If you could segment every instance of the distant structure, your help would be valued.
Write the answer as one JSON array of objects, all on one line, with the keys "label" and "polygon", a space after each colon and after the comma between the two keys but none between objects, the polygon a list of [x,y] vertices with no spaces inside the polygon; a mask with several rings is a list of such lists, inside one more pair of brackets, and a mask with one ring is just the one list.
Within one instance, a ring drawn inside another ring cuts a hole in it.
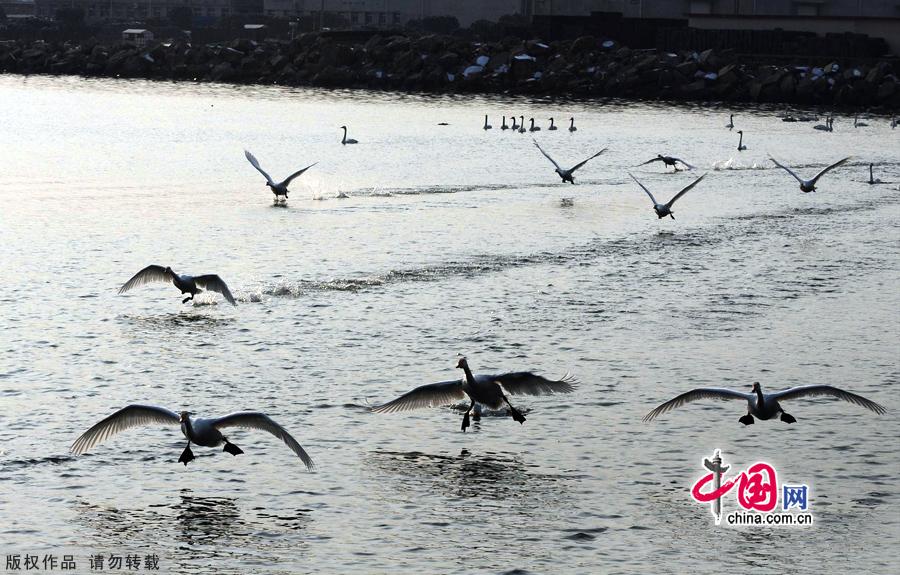
[{"label": "distant structure", "polygon": [[28,18],[36,16],[36,9],[35,0],[0,0],[0,13],[4,13],[8,19]]},{"label": "distant structure", "polygon": [[132,43],[138,47],[143,47],[145,46],[154,39],[154,34],[148,30],[144,29],[127,29],[122,32],[122,37],[123,41]]},{"label": "distant structure", "polygon": [[[194,19],[200,22],[211,22],[219,18],[237,14],[257,15],[262,13],[263,0],[33,0],[36,6],[35,16],[52,19],[59,8],[80,8],[84,11],[85,21],[90,23],[104,21],[144,21],[148,19],[165,19],[173,10],[186,7],[191,9]],[[0,0],[6,2],[12,0]]]},{"label": "distant structure", "polygon": [[321,20],[323,15],[338,16],[353,26],[386,27],[404,24],[411,20],[442,16],[455,16],[462,27],[466,27],[477,20],[486,20],[495,21],[505,14],[522,14],[526,10],[528,2],[524,0],[264,0],[264,15],[275,17],[310,17],[317,21]]}]

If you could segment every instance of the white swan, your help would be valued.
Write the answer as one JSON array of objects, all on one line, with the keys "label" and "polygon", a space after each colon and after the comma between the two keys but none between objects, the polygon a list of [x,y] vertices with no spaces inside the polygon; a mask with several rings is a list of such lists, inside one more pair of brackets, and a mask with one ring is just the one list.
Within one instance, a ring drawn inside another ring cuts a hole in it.
[{"label": "white swan", "polygon": [[484,130],[488,130],[492,129],[492,127],[489,123],[488,125],[488,115],[485,115],[484,125],[483,128]]},{"label": "white swan", "polygon": [[525,417],[511,405],[504,392],[513,395],[523,394],[539,396],[560,393],[568,393],[574,391],[577,381],[569,373],[559,380],[550,380],[530,372],[513,372],[496,375],[473,375],[465,357],[460,357],[456,367],[464,370],[465,378],[420,386],[392,401],[372,408],[373,412],[382,413],[395,412],[450,404],[468,397],[471,403],[464,417],[461,428],[463,432],[470,425],[469,414],[477,403],[496,410],[505,406],[509,408],[511,417],[517,422],[524,423]]},{"label": "white swan", "polygon": [[502,118],[502,123],[501,130],[505,130],[509,129],[509,128],[506,123],[506,119],[505,114]]},{"label": "white swan", "polygon": [[550,117],[552,118],[549,118],[550,122],[550,126],[548,127],[548,131],[555,131],[559,128],[557,128],[554,123],[554,118]]},{"label": "white swan", "polygon": [[157,265],[149,265],[137,273],[117,291],[120,295],[135,287],[154,282],[171,282],[183,293],[190,293],[191,295],[183,300],[182,304],[192,299],[204,289],[222,294],[229,303],[236,306],[236,303],[229,289],[225,283],[218,275],[211,274],[196,276],[175,274],[170,267],[164,267]]},{"label": "white swan", "polygon": [[677,165],[679,162],[685,166],[690,170],[694,169],[694,166],[678,158],[669,156],[657,155],[657,157],[640,164],[638,165],[640,166],[649,164],[653,162],[660,161],[664,163],[666,167],[671,166],[673,167],[674,171],[680,171]]},{"label": "white swan", "polygon": [[235,456],[244,452],[240,448],[229,442],[220,429],[232,427],[254,429],[266,431],[284,442],[303,462],[310,471],[316,466],[310,457],[298,442],[282,427],[262,412],[236,412],[223,417],[206,419],[202,418],[192,420],[190,412],[184,411],[177,413],[163,407],[133,404],[121,409],[94,425],[80,436],[72,445],[71,452],[80,455],[119,432],[137,426],[180,425],[183,434],[189,441],[178,461],[186,465],[195,458],[190,448],[191,443],[207,447],[216,447],[224,443],[224,450]]},{"label": "white swan", "polygon": [[705,173],[690,184],[677,193],[670,201],[665,204],[660,204],[655,198],[648,188],[643,185],[636,177],[629,173],[629,174],[642,189],[647,193],[654,205],[653,208],[660,219],[668,215],[673,219],[675,219],[671,209],[674,204],[677,200],[700,182],[707,174]]},{"label": "white swan", "polygon": [[577,131],[577,127],[575,127],[574,122],[574,117],[571,117],[570,120],[570,125],[568,129],[569,132],[573,132]]},{"label": "white swan", "polygon": [[865,127],[869,126],[868,125],[867,123],[859,121],[859,117],[858,115],[854,117],[854,128]]},{"label": "white swan", "polygon": [[747,147],[746,146],[742,144],[743,131],[739,130],[738,132],[740,136],[739,141],[739,143],[737,149],[739,151],[743,151],[747,149]]},{"label": "white swan", "polygon": [[345,126],[340,126],[343,131],[343,137],[341,142],[343,145],[352,144],[357,144],[358,142],[357,140],[353,139],[348,139],[347,136],[347,127]]},{"label": "white swan", "polygon": [[283,181],[278,183],[274,182],[268,173],[263,170],[254,155],[245,149],[245,156],[252,166],[266,178],[266,184],[272,191],[275,195],[275,201],[278,202],[280,196],[284,196],[284,201],[287,200],[289,191],[288,187],[292,180],[301,175],[310,168],[317,164],[317,162],[306,167],[294,173]]},{"label": "white swan", "polygon": [[797,180],[800,184],[800,190],[805,193],[808,193],[816,191],[816,183],[823,175],[834,168],[843,164],[849,160],[852,156],[840,160],[828,166],[822,170],[811,179],[809,180],[804,180],[793,171],[770,156],[771,159],[775,165],[785,170]]},{"label": "white swan", "polygon": [[533,143],[539,150],[555,167],[555,171],[561,178],[563,182],[575,183],[573,176],[574,172],[591,160],[597,157],[608,150],[606,147],[580,163],[569,169],[564,169],[543,150],[537,142],[533,138]]},{"label": "white swan", "polygon": [[518,131],[520,133],[525,133],[526,131],[525,127],[524,126],[524,116],[520,116],[520,123]]},{"label": "white swan", "polygon": [[734,114],[731,114],[730,117],[729,123],[724,126],[731,130],[734,128],[733,119]]},{"label": "white swan", "polygon": [[804,397],[831,396],[866,408],[879,414],[887,412],[884,407],[861,396],[827,385],[813,385],[796,387],[781,391],[765,394],[761,390],[760,384],[756,382],[752,386],[750,394],[723,388],[698,388],[682,394],[660,405],[645,416],[643,421],[650,421],[658,416],[684,404],[702,399],[738,399],[747,401],[748,414],[738,420],[745,425],[754,424],[754,415],[762,420],[772,419],[780,414],[780,419],[787,423],[797,422],[794,417],[784,412],[779,401],[796,399]]}]

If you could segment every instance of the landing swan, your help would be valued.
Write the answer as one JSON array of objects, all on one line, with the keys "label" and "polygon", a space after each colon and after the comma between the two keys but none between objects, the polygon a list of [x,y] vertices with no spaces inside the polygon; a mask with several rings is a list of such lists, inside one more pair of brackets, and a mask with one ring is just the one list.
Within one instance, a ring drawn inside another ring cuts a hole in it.
[{"label": "landing swan", "polygon": [[511,417],[522,424],[526,418],[510,404],[506,394],[548,395],[558,393],[568,393],[574,391],[577,381],[567,373],[561,380],[550,380],[530,372],[514,372],[497,375],[473,375],[465,357],[460,357],[456,367],[464,371],[465,377],[461,380],[447,381],[420,386],[392,401],[372,408],[375,413],[388,413],[450,404],[468,397],[471,403],[464,417],[461,428],[463,432],[470,424],[469,413],[477,403],[493,409],[509,408]]},{"label": "landing swan", "polygon": [[229,303],[237,305],[227,285],[218,275],[210,274],[197,276],[183,275],[178,275],[169,267],[164,267],[157,265],[150,265],[137,273],[120,288],[118,293],[122,294],[136,287],[153,282],[172,282],[183,294],[190,293],[191,295],[183,300],[182,304],[192,299],[204,289],[222,294]]},{"label": "landing swan", "polygon": [[669,156],[657,155],[657,157],[653,159],[647,161],[638,165],[640,166],[649,164],[653,162],[660,161],[664,163],[666,167],[671,166],[673,167],[674,171],[680,171],[676,163],[680,163],[687,167],[690,170],[694,169],[694,167],[688,163],[678,158]]},{"label": "landing swan", "polygon": [[700,182],[707,174],[705,173],[698,178],[679,192],[666,204],[659,204],[648,188],[643,185],[636,177],[629,173],[629,174],[635,181],[647,194],[654,204],[653,208],[660,219],[668,215],[673,219],[675,219],[673,214],[671,208],[676,201]]},{"label": "landing swan", "polygon": [[220,429],[231,427],[245,428],[266,431],[284,442],[303,462],[310,471],[316,466],[311,458],[298,442],[280,425],[263,413],[250,411],[233,413],[219,418],[200,418],[192,420],[188,411],[178,413],[159,406],[133,404],[121,409],[94,425],[80,436],[72,445],[71,452],[80,455],[119,432],[137,426],[180,425],[182,432],[189,442],[178,460],[186,466],[195,457],[190,448],[191,443],[207,447],[216,447],[224,443],[224,451],[236,455],[243,453],[241,449],[229,442]]},{"label": "landing swan", "polygon": [[245,149],[245,156],[252,166],[266,178],[266,184],[272,191],[275,195],[276,203],[279,199],[279,196],[284,196],[284,201],[286,201],[289,192],[288,187],[292,180],[301,175],[310,168],[314,166],[317,162],[298,171],[291,175],[283,181],[278,183],[274,182],[268,173],[263,170],[254,155]]},{"label": "landing swan", "polygon": [[534,144],[539,150],[555,167],[555,171],[561,178],[563,182],[567,182],[574,184],[574,178],[573,176],[574,172],[591,160],[597,157],[608,150],[606,147],[580,163],[569,169],[564,169],[543,150],[537,142],[533,140]]},{"label": "landing swan", "polygon": [[793,171],[770,156],[771,159],[775,165],[785,170],[797,180],[800,184],[800,190],[805,193],[808,193],[816,191],[816,183],[823,175],[834,168],[839,166],[848,161],[852,157],[847,157],[838,161],[833,164],[828,166],[822,170],[811,179],[809,180],[805,180],[800,177]]},{"label": "landing swan", "polygon": [[779,401],[805,397],[830,396],[861,406],[879,414],[887,412],[884,407],[861,396],[827,385],[813,385],[797,387],[777,392],[765,394],[761,391],[761,385],[757,382],[752,385],[750,394],[723,388],[698,388],[682,394],[662,404],[647,414],[642,420],[649,421],[675,408],[694,401],[712,398],[746,400],[749,412],[738,420],[745,425],[754,424],[754,416],[762,420],[768,420],[780,415],[780,419],[789,424],[797,421],[794,417],[784,412]]}]

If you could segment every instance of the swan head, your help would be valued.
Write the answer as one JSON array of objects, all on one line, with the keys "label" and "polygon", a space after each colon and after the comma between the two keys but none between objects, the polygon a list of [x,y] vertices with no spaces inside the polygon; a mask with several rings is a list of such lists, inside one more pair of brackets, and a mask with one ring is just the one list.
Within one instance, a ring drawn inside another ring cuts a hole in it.
[{"label": "swan head", "polygon": [[460,356],[456,368],[460,369],[464,369],[468,367],[467,361],[465,357],[464,356]]},{"label": "swan head", "polygon": [[341,126],[340,129],[342,129],[346,130],[348,128],[345,126]]},{"label": "swan head", "polygon": [[181,411],[179,415],[179,422],[182,423],[189,421],[190,413],[191,412],[185,411]]},{"label": "swan head", "polygon": [[173,273],[173,272],[171,268],[167,266],[165,269],[165,272],[170,274]]},{"label": "swan head", "polygon": [[759,382],[755,382],[752,384],[752,388],[751,388],[753,392],[761,392],[761,387]]}]

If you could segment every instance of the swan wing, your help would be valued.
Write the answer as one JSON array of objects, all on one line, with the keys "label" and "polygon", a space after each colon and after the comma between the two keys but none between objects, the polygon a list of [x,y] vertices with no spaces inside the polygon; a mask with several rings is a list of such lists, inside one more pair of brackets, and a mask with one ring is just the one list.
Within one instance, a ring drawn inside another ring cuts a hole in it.
[{"label": "swan wing", "polygon": [[512,372],[490,377],[492,380],[500,384],[508,393],[516,395],[549,395],[557,393],[569,393],[574,391],[578,383],[577,379],[568,373],[558,380],[551,380],[530,372]]},{"label": "swan wing", "polygon": [[178,414],[170,410],[156,406],[133,404],[121,409],[94,425],[80,436],[72,445],[71,452],[77,455],[83,454],[93,447],[120,432],[133,427],[155,425],[153,424],[180,425],[180,418]]},{"label": "swan wing", "polygon": [[269,184],[275,185],[275,183],[272,179],[269,174],[262,169],[258,161],[252,153],[245,149],[245,156],[254,168],[262,174],[266,179]]},{"label": "swan wing", "polygon": [[810,385],[797,387],[769,394],[768,396],[776,400],[789,400],[804,397],[831,396],[857,405],[866,408],[879,414],[883,414],[887,411],[883,406],[859,395],[828,385]]},{"label": "swan wing", "polygon": [[292,180],[301,175],[306,171],[318,163],[319,162],[315,162],[315,163],[308,166],[294,173],[284,180],[280,185],[284,186],[288,186]]},{"label": "swan wing", "polygon": [[802,184],[805,184],[805,181],[789,168],[786,166],[780,163],[772,157],[770,155],[770,160],[777,166],[783,169],[793,176],[796,180]]},{"label": "swan wing", "polygon": [[629,177],[630,175],[634,180],[647,194],[655,206],[658,202],[655,199],[655,198],[649,190],[649,189],[642,184],[633,174],[629,173]]},{"label": "swan wing", "polygon": [[387,403],[372,408],[372,412],[383,413],[396,412],[428,407],[432,407],[450,404],[465,398],[461,379],[429,384],[418,387]]},{"label": "swan wing", "polygon": [[830,165],[823,169],[817,174],[813,177],[811,181],[813,185],[817,182],[819,178],[829,171],[841,165],[850,160],[852,156],[842,159]]},{"label": "swan wing", "polygon": [[664,161],[663,158],[657,157],[637,165],[640,166],[650,164],[650,163],[658,161]]},{"label": "swan wing", "polygon": [[202,289],[219,293],[224,296],[229,303],[236,306],[236,303],[226,283],[216,274],[210,274],[206,275],[196,276],[194,279],[195,283]]},{"label": "swan wing", "polygon": [[662,404],[644,416],[643,421],[650,421],[663,414],[675,408],[694,401],[713,398],[722,399],[737,399],[748,400],[752,398],[752,394],[740,392],[724,388],[698,388],[693,390],[686,392]]},{"label": "swan wing", "polygon": [[574,172],[581,167],[591,160],[599,156],[608,150],[605,148],[578,164],[571,168],[570,172]]},{"label": "swan wing", "polygon": [[667,206],[671,208],[672,205],[682,196],[698,184],[702,180],[706,177],[707,173],[705,173],[702,175],[693,182],[684,188],[679,192],[668,202]]},{"label": "swan wing", "polygon": [[213,420],[212,425],[217,429],[232,427],[261,430],[267,432],[281,440],[300,458],[309,470],[313,470],[315,465],[312,459],[299,443],[280,425],[265,414],[260,412],[237,412]]},{"label": "swan wing", "polygon": [[537,142],[537,141],[533,139],[534,144],[539,150],[558,170],[562,170],[562,169],[557,162],[550,157],[540,146]]},{"label": "swan wing", "polygon": [[174,273],[167,272],[165,267],[157,265],[149,265],[137,273],[120,288],[118,292],[120,294],[124,293],[134,288],[148,283],[157,282],[166,282],[173,281],[175,277]]}]

